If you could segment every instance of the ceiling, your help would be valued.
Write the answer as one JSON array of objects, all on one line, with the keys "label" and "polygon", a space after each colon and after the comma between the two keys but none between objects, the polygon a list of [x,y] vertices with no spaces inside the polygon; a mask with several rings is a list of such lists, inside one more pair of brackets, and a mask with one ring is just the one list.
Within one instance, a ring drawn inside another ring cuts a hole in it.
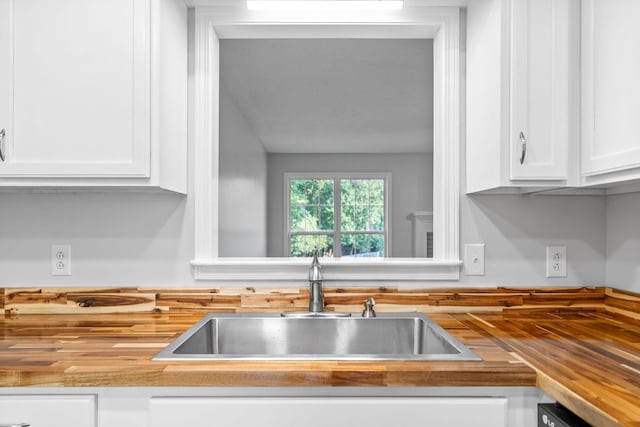
[{"label": "ceiling", "polygon": [[221,82],[267,150],[274,153],[404,153],[433,152],[433,40],[417,39],[225,39],[220,41]]}]

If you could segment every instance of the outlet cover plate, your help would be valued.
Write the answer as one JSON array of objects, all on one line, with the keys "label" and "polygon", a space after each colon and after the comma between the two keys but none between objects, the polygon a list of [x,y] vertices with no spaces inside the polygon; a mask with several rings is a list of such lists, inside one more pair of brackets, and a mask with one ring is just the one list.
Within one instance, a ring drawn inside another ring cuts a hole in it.
[{"label": "outlet cover plate", "polygon": [[566,246],[546,246],[546,276],[550,278],[559,277],[567,277],[567,250]]},{"label": "outlet cover plate", "polygon": [[71,276],[71,245],[52,245],[51,250],[51,276]]}]

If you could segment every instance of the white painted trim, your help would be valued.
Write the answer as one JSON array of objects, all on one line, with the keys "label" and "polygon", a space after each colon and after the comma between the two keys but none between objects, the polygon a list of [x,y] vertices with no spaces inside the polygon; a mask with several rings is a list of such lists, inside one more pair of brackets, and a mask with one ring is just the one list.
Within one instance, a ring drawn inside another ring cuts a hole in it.
[{"label": "white painted trim", "polygon": [[427,245],[428,241],[427,234],[429,232],[433,232],[433,212],[417,211],[410,214],[408,217],[412,222],[412,255],[415,257],[427,257]]},{"label": "white painted trim", "polygon": [[[414,7],[418,6],[423,7],[440,7],[444,6],[451,7],[466,7],[470,0],[404,0],[404,7]],[[242,0],[184,0],[187,5],[191,7],[227,6],[242,2]]]},{"label": "white painted trim", "polygon": [[218,258],[218,143],[218,131],[219,37],[242,37],[250,27],[252,38],[269,37],[286,29],[295,28],[296,37],[326,37],[328,29],[340,29],[340,37],[389,37],[391,30],[395,28],[403,35],[405,26],[422,26],[425,32],[434,35],[434,259],[386,259],[374,262],[350,261],[346,259],[334,260],[326,268],[327,280],[414,282],[418,280],[458,280],[461,262],[459,255],[459,192],[460,82],[459,9],[455,7],[407,7],[395,13],[380,13],[326,15],[297,13],[284,16],[272,13],[250,13],[241,7],[227,4],[208,8],[196,8],[194,77],[195,83],[194,109],[195,113],[194,155],[195,161],[195,258],[192,262],[195,280],[219,280],[264,282],[278,280],[300,280],[306,277],[308,261],[303,259]]},{"label": "white painted trim", "polygon": [[195,45],[194,83],[194,173],[195,261],[212,260],[218,258],[219,221],[217,208],[219,195],[218,168],[217,156],[219,145],[218,125],[219,117],[219,40],[210,19],[196,12],[194,41]]},{"label": "white painted trim", "polygon": [[[458,260],[447,260],[427,261],[416,258],[375,258],[354,260],[350,259],[322,258],[323,278],[325,282],[341,282],[348,281],[369,283],[373,280],[389,282],[416,282],[430,280],[457,280],[462,262]],[[304,282],[308,274],[309,264],[309,259],[305,258],[217,258],[219,259],[203,262],[191,262],[194,268],[196,280],[210,280],[232,282],[289,282],[298,285]]]}]

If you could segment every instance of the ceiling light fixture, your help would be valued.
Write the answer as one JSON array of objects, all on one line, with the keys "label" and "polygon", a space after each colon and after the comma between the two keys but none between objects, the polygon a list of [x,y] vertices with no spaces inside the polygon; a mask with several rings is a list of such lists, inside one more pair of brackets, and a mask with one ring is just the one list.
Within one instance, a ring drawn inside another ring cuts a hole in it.
[{"label": "ceiling light fixture", "polygon": [[246,0],[248,10],[265,11],[355,11],[378,10],[398,10],[403,8],[403,0]]}]

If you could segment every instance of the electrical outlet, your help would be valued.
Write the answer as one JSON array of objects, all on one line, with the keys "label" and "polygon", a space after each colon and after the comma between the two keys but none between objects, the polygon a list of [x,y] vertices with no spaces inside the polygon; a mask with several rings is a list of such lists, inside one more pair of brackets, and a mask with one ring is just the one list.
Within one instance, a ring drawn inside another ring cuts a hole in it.
[{"label": "electrical outlet", "polygon": [[51,250],[51,275],[56,276],[71,276],[71,245],[52,245]]},{"label": "electrical outlet", "polygon": [[546,277],[567,277],[567,250],[566,246],[546,246]]},{"label": "electrical outlet", "polygon": [[464,274],[468,276],[485,276],[485,244],[464,244]]}]

